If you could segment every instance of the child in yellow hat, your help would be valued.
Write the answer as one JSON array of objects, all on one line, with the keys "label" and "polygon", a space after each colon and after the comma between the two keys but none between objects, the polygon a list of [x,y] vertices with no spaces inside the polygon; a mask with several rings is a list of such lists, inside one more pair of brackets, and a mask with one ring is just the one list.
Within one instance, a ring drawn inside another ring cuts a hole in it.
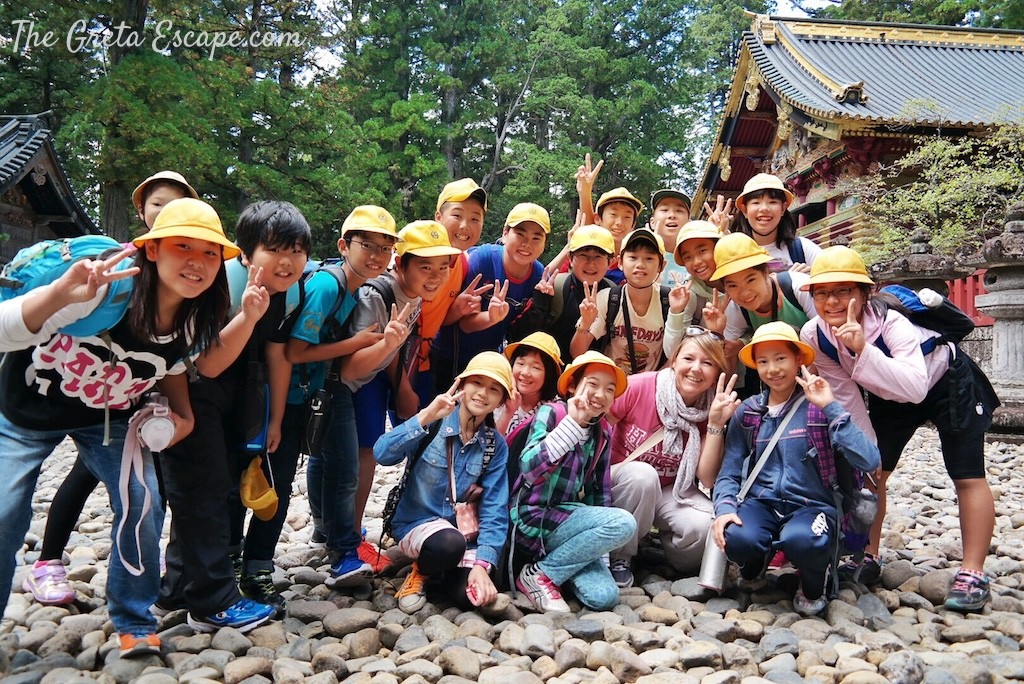
[{"label": "child in yellow hat", "polygon": [[[806,616],[821,614],[838,583],[830,586],[839,552],[838,512],[832,488],[826,484],[827,473],[820,470],[821,459],[807,456],[813,450],[831,450],[833,469],[837,458],[845,457],[851,466],[862,471],[874,471],[881,463],[877,447],[854,423],[850,414],[834,397],[827,380],[808,371],[815,359],[814,350],[799,339],[794,329],[784,322],[772,322],[759,327],[750,343],[742,348],[739,357],[746,366],[756,369],[766,390],[744,401],[729,422],[722,465],[713,489],[715,519],[711,528],[716,544],[738,565],[744,581],[759,578],[775,550],[781,550],[799,571],[800,585],[793,600],[796,612]],[[771,452],[766,449],[777,431],[782,431]]]},{"label": "child in yellow hat", "polygon": [[806,273],[822,249],[810,239],[797,236],[797,222],[787,209],[796,198],[777,176],[761,172],[748,180],[736,202],[738,213],[736,231],[752,237],[758,245],[764,247],[770,254],[769,271],[776,272],[794,268]]}]

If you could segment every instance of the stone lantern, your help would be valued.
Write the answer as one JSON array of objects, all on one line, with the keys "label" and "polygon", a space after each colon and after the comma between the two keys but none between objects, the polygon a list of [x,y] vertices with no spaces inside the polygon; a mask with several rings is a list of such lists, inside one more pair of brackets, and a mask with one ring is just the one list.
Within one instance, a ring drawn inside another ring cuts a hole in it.
[{"label": "stone lantern", "polygon": [[909,253],[884,262],[872,264],[870,270],[874,280],[891,283],[898,283],[915,290],[927,288],[948,296],[948,288],[946,281],[961,278],[971,274],[973,270],[960,265],[950,256],[935,254],[930,243],[931,233],[927,228],[918,227],[911,233]]},{"label": "stone lantern", "polygon": [[978,252],[964,259],[965,266],[988,268],[982,282],[989,293],[975,297],[975,307],[995,320],[992,332],[992,357],[990,379],[1003,405],[995,414],[994,425],[1006,433],[1024,434],[1024,201],[1019,201],[1010,207],[1004,231],[984,243]]}]

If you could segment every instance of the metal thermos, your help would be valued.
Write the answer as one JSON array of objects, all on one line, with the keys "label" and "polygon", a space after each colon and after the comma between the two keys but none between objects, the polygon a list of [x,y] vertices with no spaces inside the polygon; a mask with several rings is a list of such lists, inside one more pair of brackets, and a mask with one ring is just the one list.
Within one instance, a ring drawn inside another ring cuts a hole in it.
[{"label": "metal thermos", "polygon": [[717,546],[712,533],[709,529],[704,549],[698,580],[699,586],[719,592],[723,589],[728,565],[728,559],[724,551]]}]

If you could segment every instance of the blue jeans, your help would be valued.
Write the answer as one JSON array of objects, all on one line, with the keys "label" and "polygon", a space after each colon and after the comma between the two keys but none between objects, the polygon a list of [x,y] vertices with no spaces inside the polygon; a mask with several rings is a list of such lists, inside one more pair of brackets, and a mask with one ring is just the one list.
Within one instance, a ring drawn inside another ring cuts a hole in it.
[{"label": "blue jeans", "polygon": [[[114,519],[111,535],[114,543],[108,560],[107,599],[110,618],[118,633],[141,635],[155,633],[156,619],[148,610],[157,598],[160,579],[159,540],[164,518],[154,466],[151,459],[145,462],[144,477],[152,497],[150,510],[142,517],[143,485],[134,475],[129,482],[128,519],[122,532],[120,548],[116,538],[117,526],[125,506],[120,497],[119,488],[122,454],[127,422],[122,420],[111,422],[111,444],[102,446],[104,428],[102,424],[79,429],[38,431],[18,427],[0,413],[0,594],[0,610],[6,607],[15,570],[16,554],[22,545],[32,517],[32,498],[43,461],[67,435],[71,436],[79,450],[79,456],[88,468],[107,488]],[[140,559],[145,571],[139,576],[132,576],[121,562],[121,551],[130,564],[139,567]],[[141,558],[135,542],[134,530],[140,520],[139,539]]]},{"label": "blue jeans", "polygon": [[539,569],[559,586],[570,581],[574,592],[583,604],[594,610],[610,610],[618,603],[619,590],[603,558],[604,555],[622,546],[636,533],[636,522],[632,514],[625,510],[613,507],[586,506],[575,509],[566,521],[557,527],[546,539],[544,545],[547,554],[538,564]]},{"label": "blue jeans", "polygon": [[[356,425],[356,415],[353,393],[341,383],[334,383],[331,387],[328,422],[321,445],[321,476],[319,496],[321,514],[332,563],[347,553],[356,549],[361,541],[361,535],[356,532],[355,506],[359,477],[359,450]],[[318,485],[314,482],[310,482],[309,492],[314,491]]]}]

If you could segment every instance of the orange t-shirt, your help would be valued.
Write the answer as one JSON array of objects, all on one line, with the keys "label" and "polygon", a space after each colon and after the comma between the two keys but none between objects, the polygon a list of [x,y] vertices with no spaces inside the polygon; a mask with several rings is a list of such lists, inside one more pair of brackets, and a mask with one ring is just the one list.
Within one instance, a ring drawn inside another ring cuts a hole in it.
[{"label": "orange t-shirt", "polygon": [[451,305],[461,292],[463,278],[467,267],[466,254],[461,253],[450,270],[448,280],[432,301],[423,301],[420,317],[420,333],[423,339],[420,350],[420,369],[425,370],[430,367],[429,354],[430,346],[440,329]]}]

